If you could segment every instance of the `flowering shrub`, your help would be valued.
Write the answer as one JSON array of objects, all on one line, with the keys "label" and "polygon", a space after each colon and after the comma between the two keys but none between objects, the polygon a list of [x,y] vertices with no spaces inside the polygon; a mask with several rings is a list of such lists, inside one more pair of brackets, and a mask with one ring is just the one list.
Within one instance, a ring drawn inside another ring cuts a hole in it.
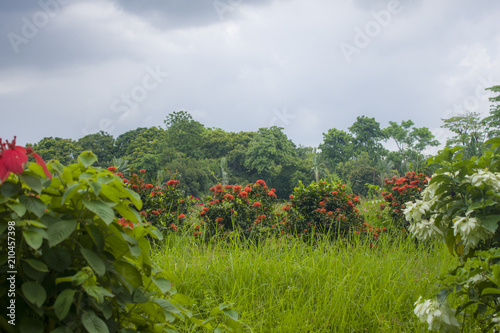
[{"label": "flowering shrub", "polygon": [[409,231],[416,237],[423,240],[435,237],[443,239],[451,252],[461,258],[461,264],[442,279],[442,290],[435,301],[417,302],[415,313],[423,320],[428,321],[430,326],[446,331],[458,331],[458,325],[449,312],[445,315],[432,309],[442,309],[449,294],[452,294],[456,302],[462,303],[456,310],[457,315],[467,318],[462,312],[473,311],[473,316],[486,331],[500,328],[498,315],[500,311],[500,232],[498,225],[500,218],[500,138],[494,138],[485,143],[484,154],[480,158],[474,157],[469,160],[464,159],[459,148],[445,149],[430,161],[442,165],[422,193],[422,199],[407,203],[404,212],[406,218],[410,223]]},{"label": "flowering shrub", "polygon": [[[140,169],[139,174],[131,172],[130,179],[124,178],[122,173],[116,173],[123,181],[127,186],[140,195],[144,207],[140,213],[149,222],[163,232],[171,231],[176,232],[182,225],[189,208],[196,200],[192,197],[186,197],[183,191],[179,187],[179,180],[168,180],[165,185],[159,186],[144,182],[145,178],[146,170]],[[112,166],[107,169],[112,172],[116,172],[116,167]]]},{"label": "flowering shrub", "polygon": [[331,236],[346,235],[353,227],[361,224],[364,221],[356,206],[360,199],[356,196],[352,196],[346,193],[346,185],[334,182],[329,182],[322,180],[318,182],[312,182],[306,187],[301,181],[290,197],[291,201],[291,206],[297,213],[299,217],[294,223],[292,231],[298,233],[298,235],[312,233],[313,235],[326,234]]},{"label": "flowering shrub", "polygon": [[[171,332],[178,327],[200,326],[214,330],[211,320],[203,321],[193,317],[185,307],[193,303],[187,296],[178,294],[170,281],[178,281],[174,275],[155,266],[149,258],[150,245],[146,236],[157,238],[162,236],[155,228],[144,222],[138,212],[142,205],[138,194],[123,186],[121,179],[107,170],[91,166],[98,160],[92,152],[83,152],[78,158],[78,163],[67,166],[54,162],[47,166],[35,156],[37,164],[28,162],[29,149],[1,145],[0,153],[3,177],[0,187],[0,251],[5,255],[0,269],[3,277],[9,271],[16,271],[0,281],[0,299],[10,299],[9,304],[14,310],[2,315],[2,331],[35,332],[121,332],[130,331]],[[222,319],[222,326],[235,325],[234,321]]]},{"label": "flowering shrub", "polygon": [[389,208],[392,219],[397,228],[408,230],[409,224],[405,218],[403,211],[406,207],[405,204],[408,202],[413,202],[421,197],[421,193],[423,189],[428,182],[429,178],[422,173],[407,172],[405,176],[399,178],[395,176],[389,180],[385,178],[385,183],[384,190],[381,194],[387,203],[387,207]]},{"label": "flowering shrub", "polygon": [[195,236],[199,236],[204,229],[211,236],[217,233],[224,233],[225,231],[240,230],[247,237],[263,232],[271,220],[272,210],[273,206],[277,199],[275,189],[269,189],[264,180],[258,180],[254,183],[247,184],[245,187],[238,185],[225,185],[217,184],[209,189],[213,194],[208,203],[203,206],[199,214],[203,220],[203,224],[195,227]]}]

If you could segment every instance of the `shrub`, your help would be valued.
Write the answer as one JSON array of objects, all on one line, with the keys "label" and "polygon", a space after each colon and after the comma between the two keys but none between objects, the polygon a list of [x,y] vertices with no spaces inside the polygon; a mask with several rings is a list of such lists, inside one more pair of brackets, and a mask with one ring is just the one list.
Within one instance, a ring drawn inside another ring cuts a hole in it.
[{"label": "shrub", "polygon": [[326,234],[334,237],[343,236],[349,233],[354,226],[360,225],[363,221],[356,206],[359,201],[358,196],[352,196],[346,193],[346,185],[335,182],[329,182],[322,180],[318,182],[312,182],[306,187],[301,181],[290,197],[291,201],[291,208],[296,212],[298,217],[294,222],[293,231],[299,234]]},{"label": "shrub", "polygon": [[254,183],[247,184],[245,187],[238,185],[226,185],[218,184],[210,188],[213,194],[208,203],[203,206],[199,214],[203,221],[203,225],[195,227],[195,235],[197,236],[201,234],[204,229],[210,237],[216,234],[223,234],[227,231],[239,230],[246,237],[253,235],[259,235],[265,228],[271,220],[273,206],[277,199],[275,189],[269,189],[264,180],[258,180]]},{"label": "shrub", "polygon": [[162,235],[152,226],[144,222],[138,212],[142,205],[139,195],[124,186],[120,178],[105,169],[91,167],[97,159],[91,152],[84,152],[78,158],[78,163],[64,167],[58,162],[51,163],[48,167],[35,155],[38,164],[30,163],[22,147],[7,147],[0,141],[0,171],[2,175],[0,190],[0,250],[9,256],[2,257],[0,264],[2,277],[9,271],[9,280],[3,278],[0,283],[0,298],[3,304],[15,304],[15,310],[0,318],[0,324],[4,332],[131,332],[135,331],[174,332],[176,327],[202,327],[213,329],[212,321],[221,321],[219,327],[238,324],[230,318],[201,321],[193,316],[185,307],[193,303],[187,296],[177,293],[171,282],[178,282],[174,275],[155,266],[149,259],[150,244],[145,236],[158,238]]},{"label": "shrub", "polygon": [[399,229],[403,229],[408,230],[409,225],[404,216],[403,211],[407,202],[414,202],[421,198],[421,193],[423,189],[428,182],[429,178],[422,173],[411,172],[407,172],[404,177],[399,177],[393,176],[390,180],[386,179],[385,180],[384,192],[380,193],[383,195],[388,207],[390,214],[395,225]]},{"label": "shrub", "polygon": [[[410,224],[409,229],[413,235],[422,240],[437,237],[443,239],[451,252],[459,257],[461,264],[442,278],[441,285],[442,289],[435,299],[424,300],[420,299],[416,302],[415,313],[423,320],[427,321],[430,329],[458,332],[460,324],[456,318],[460,317],[476,321],[485,331],[500,330],[499,318],[500,308],[500,232],[498,225],[500,218],[500,137],[488,141],[484,147],[484,154],[479,158],[464,159],[463,148],[445,149],[430,161],[441,166],[433,176],[429,184],[422,193],[422,199],[407,203],[404,213]],[[446,300],[450,294],[453,301],[460,306],[453,310]]]},{"label": "shrub", "polygon": [[[163,233],[168,232],[176,232],[181,227],[190,207],[194,204],[195,200],[193,197],[186,197],[184,191],[180,189],[178,180],[169,180],[165,184],[160,186],[151,184],[145,182],[145,178],[146,170],[140,169],[139,174],[135,173],[130,174],[130,179],[123,178],[124,183],[135,192],[139,194],[143,204],[143,208],[140,214],[144,216],[146,220]],[[107,168],[113,172],[113,167]],[[117,175],[123,177],[122,173]]]}]

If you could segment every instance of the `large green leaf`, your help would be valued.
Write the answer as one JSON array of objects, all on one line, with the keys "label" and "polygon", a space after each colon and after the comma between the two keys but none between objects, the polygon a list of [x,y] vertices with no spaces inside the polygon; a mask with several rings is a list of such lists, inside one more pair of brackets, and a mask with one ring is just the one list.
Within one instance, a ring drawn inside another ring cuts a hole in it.
[{"label": "large green leaf", "polygon": [[150,277],[153,282],[160,290],[163,294],[167,293],[171,288],[172,287],[171,283],[167,280],[162,278],[155,279],[154,277]]},{"label": "large green leaf", "polygon": [[98,302],[98,303],[102,304],[104,302],[104,298],[105,296],[110,297],[114,297],[114,295],[104,288],[100,286],[94,285],[83,285],[83,288],[88,295],[95,298]]},{"label": "large green leaf", "polygon": [[50,226],[47,232],[49,242],[49,246],[52,247],[62,242],[70,236],[77,227],[77,222],[73,220],[65,220],[56,223]]},{"label": "large green leaf", "polygon": [[46,297],[46,292],[44,288],[40,285],[34,282],[30,281],[24,283],[21,287],[23,294],[29,302],[30,302],[38,307],[41,307],[45,301]]},{"label": "large green leaf", "polygon": [[141,221],[141,217],[140,216],[134,208],[129,207],[126,203],[122,203],[114,207],[115,210],[126,219],[134,223]]},{"label": "large green leaf", "polygon": [[19,203],[15,202],[9,202],[5,204],[16,213],[19,217],[23,217],[26,212],[26,207],[23,205]]},{"label": "large green leaf", "polygon": [[83,165],[85,169],[89,168],[90,166],[98,160],[96,155],[90,151],[83,151],[78,158],[79,163]]},{"label": "large green leaf", "polygon": [[41,261],[34,259],[26,259],[25,261],[33,268],[38,271],[41,272],[49,272],[49,270],[46,264]]},{"label": "large green leaf", "polygon": [[181,310],[171,303],[165,299],[161,298],[158,298],[153,300],[153,302],[157,303],[159,305],[166,311],[172,313],[180,313],[181,311]]},{"label": "large green leaf", "polygon": [[0,193],[5,197],[9,198],[17,194],[21,189],[22,188],[20,183],[14,183],[9,181],[5,181],[0,187]]},{"label": "large green leaf", "polygon": [[143,285],[142,277],[140,273],[135,266],[127,262],[123,261],[118,261],[114,263],[114,267],[116,271],[124,277],[126,281],[132,285],[132,287],[137,288]]},{"label": "large green leaf", "polygon": [[106,323],[93,312],[89,311],[90,312],[85,312],[82,316],[81,321],[82,319],[82,323],[86,330],[90,333],[109,333],[108,327],[107,327]]},{"label": "large green leaf", "polygon": [[47,207],[39,198],[33,196],[29,196],[21,195],[19,198],[20,203],[25,206],[27,210],[33,213],[38,217],[40,218],[44,214]]},{"label": "large green leaf", "polygon": [[71,289],[65,289],[58,295],[54,304],[54,309],[55,313],[59,320],[63,320],[67,315],[73,302],[76,291]]},{"label": "large green leaf", "polygon": [[32,175],[26,174],[21,174],[20,177],[21,179],[29,188],[38,193],[41,193],[42,191],[42,184],[39,178],[36,177]]},{"label": "large green leaf", "polygon": [[86,224],[85,227],[90,236],[97,247],[98,251],[103,251],[105,242],[104,241],[104,237],[102,232],[99,228],[99,227],[94,224]]},{"label": "large green leaf", "polygon": [[94,270],[98,275],[102,276],[104,275],[106,271],[106,267],[104,261],[94,252],[88,249],[81,247],[80,251],[88,263]]},{"label": "large green leaf", "polygon": [[488,216],[477,216],[481,223],[484,228],[494,233],[498,227],[498,223],[500,220],[500,215],[490,215]]},{"label": "large green leaf", "polygon": [[44,247],[42,253],[43,259],[50,269],[54,270],[58,272],[62,272],[68,268],[71,264],[71,255],[67,251],[62,248],[58,247],[54,247],[50,248],[48,247]]},{"label": "large green leaf", "polygon": [[105,203],[101,201],[93,201],[83,200],[83,203],[85,207],[99,216],[105,223],[109,225],[114,219],[115,217],[113,209]]},{"label": "large green leaf", "polygon": [[48,236],[45,230],[37,228],[30,228],[26,230],[23,230],[23,235],[26,242],[29,246],[35,250],[38,250],[41,246],[43,242],[43,238]]}]

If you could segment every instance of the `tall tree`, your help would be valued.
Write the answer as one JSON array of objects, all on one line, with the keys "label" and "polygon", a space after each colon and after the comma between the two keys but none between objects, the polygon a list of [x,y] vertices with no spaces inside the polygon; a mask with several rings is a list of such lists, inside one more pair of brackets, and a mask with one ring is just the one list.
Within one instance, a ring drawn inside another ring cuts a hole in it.
[{"label": "tall tree", "polygon": [[167,131],[166,135],[167,141],[170,145],[174,144],[177,151],[184,153],[187,157],[204,158],[200,147],[205,129],[204,125],[194,120],[188,112],[184,111],[177,111],[168,115],[164,122],[166,126]]},{"label": "tall tree", "polygon": [[78,143],[83,150],[88,150],[93,152],[97,156],[98,160],[97,165],[104,167],[111,165],[112,159],[114,155],[114,140],[113,136],[105,132],[101,131],[94,134],[90,134],[83,137],[78,140]]},{"label": "tall tree", "polygon": [[348,160],[354,156],[354,138],[351,134],[344,131],[333,128],[329,129],[327,133],[323,133],[323,143],[319,145],[319,149],[321,149],[323,155],[328,161],[330,165],[335,167],[338,163],[344,162]]},{"label": "tall tree", "polygon": [[490,111],[490,115],[484,119],[484,123],[487,128],[489,138],[500,136],[500,89],[500,85],[494,86],[486,89],[494,92],[499,93],[497,96],[490,98],[490,100],[493,104],[491,106]]},{"label": "tall tree", "polygon": [[45,137],[37,143],[33,144],[33,148],[43,159],[47,161],[52,159],[57,160],[64,165],[67,165],[75,162],[82,149],[79,145],[78,142],[71,139],[65,139],[57,137],[56,138],[50,137]]},{"label": "tall tree", "polygon": [[446,146],[451,147],[457,145],[461,145],[465,147],[465,152],[467,157],[478,156],[482,155],[481,147],[487,136],[487,130],[485,122],[480,118],[480,114],[476,112],[468,112],[463,114],[445,119],[442,119],[444,123],[441,127],[449,130],[455,134],[454,136],[447,140]]},{"label": "tall tree", "polygon": [[387,139],[385,132],[380,128],[380,124],[374,118],[370,118],[365,116],[358,116],[357,119],[349,129],[355,136],[354,143],[356,149],[356,153],[366,152],[370,157],[372,163],[376,163],[379,158],[386,155],[387,151],[383,146],[381,142]]}]

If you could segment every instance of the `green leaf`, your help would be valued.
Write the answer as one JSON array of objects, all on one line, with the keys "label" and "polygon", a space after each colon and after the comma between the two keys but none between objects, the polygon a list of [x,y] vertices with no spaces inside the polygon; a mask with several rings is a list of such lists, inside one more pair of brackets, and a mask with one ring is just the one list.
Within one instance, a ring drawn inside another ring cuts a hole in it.
[{"label": "green leaf", "polygon": [[28,174],[21,174],[20,177],[23,182],[31,189],[36,192],[40,194],[42,191],[42,184],[39,178],[36,177]]},{"label": "green leaf", "polygon": [[57,222],[50,226],[47,232],[49,242],[49,246],[52,247],[64,241],[73,233],[77,226],[77,222],[73,220],[66,220]]},{"label": "green leaf", "polygon": [[65,200],[70,200],[77,192],[79,189],[84,188],[84,185],[80,183],[75,183],[68,187],[65,191],[62,198],[61,204],[63,204],[67,201]]},{"label": "green leaf", "polygon": [[9,181],[5,181],[7,182],[2,183],[0,187],[0,193],[5,197],[9,198],[17,194],[21,189],[22,188],[20,183],[14,183]]},{"label": "green leaf", "polygon": [[106,296],[110,297],[114,297],[114,295],[104,288],[100,286],[94,285],[83,285],[83,288],[88,295],[95,298],[98,302],[102,304],[104,301],[104,297]]},{"label": "green leaf", "polygon": [[149,301],[149,297],[147,297],[141,289],[138,288],[134,290],[132,294],[132,301],[135,303],[145,303]]},{"label": "green leaf", "polygon": [[99,252],[103,251],[105,243],[103,234],[101,230],[94,224],[86,224],[85,227],[90,236],[91,237]]},{"label": "green leaf", "polygon": [[104,261],[94,252],[88,249],[81,247],[80,251],[88,263],[94,270],[98,275],[102,276],[104,275],[106,271],[106,267]]},{"label": "green leaf", "polygon": [[90,151],[83,151],[78,158],[78,162],[82,165],[83,165],[85,169],[89,168],[92,164],[98,161],[98,160],[95,154]]},{"label": "green leaf", "polygon": [[92,181],[90,181],[89,184],[93,191],[96,196],[98,196],[102,188],[102,184],[98,182]]},{"label": "green leaf", "polygon": [[233,320],[238,320],[238,312],[232,309],[225,309],[221,311],[225,313],[224,314]]},{"label": "green leaf", "polygon": [[67,315],[69,312],[71,305],[73,302],[76,291],[71,289],[65,289],[58,295],[54,304],[54,309],[55,313],[59,320],[63,320]]},{"label": "green leaf", "polygon": [[109,333],[108,327],[107,327],[106,323],[93,312],[89,311],[90,312],[85,312],[82,316],[81,321],[82,319],[82,323],[86,330],[90,333]]},{"label": "green leaf", "polygon": [[44,288],[40,285],[34,282],[30,281],[23,283],[22,287],[21,287],[23,294],[29,302],[30,302],[38,307],[41,307],[45,301],[46,297],[46,292]]},{"label": "green leaf", "polygon": [[49,248],[44,246],[42,253],[43,259],[50,269],[54,270],[58,272],[62,272],[66,270],[70,266],[71,262],[71,256],[65,249],[58,247]]},{"label": "green leaf", "polygon": [[161,278],[156,279],[152,276],[151,278],[153,282],[160,290],[163,294],[167,293],[171,288],[172,286],[170,282],[168,280]]},{"label": "green leaf", "polygon": [[121,216],[130,221],[133,223],[136,223],[142,220],[136,210],[130,207],[126,204],[122,203],[114,207],[114,208]]},{"label": "green leaf", "polygon": [[115,216],[113,209],[110,207],[105,203],[101,201],[93,201],[83,200],[83,203],[85,207],[96,214],[108,225],[114,220]]},{"label": "green leaf", "polygon": [[43,272],[49,272],[49,270],[46,264],[38,260],[34,259],[29,259],[25,260],[30,266],[38,271]]},{"label": "green leaf", "polygon": [[35,214],[39,218],[44,215],[45,211],[47,207],[40,199],[33,196],[29,196],[21,195],[19,198],[20,203],[25,206],[27,210]]},{"label": "green leaf", "polygon": [[43,236],[42,231],[46,236],[47,234],[45,231],[41,229],[37,229],[33,228],[34,229],[23,230],[23,235],[26,242],[29,246],[35,250],[38,250],[41,246],[43,242],[44,234]]},{"label": "green leaf", "polygon": [[491,215],[487,216],[476,216],[479,220],[484,228],[492,232],[493,234],[497,230],[498,224],[500,220],[500,215]]},{"label": "green leaf", "polygon": [[485,295],[500,294],[500,289],[494,288],[486,288],[482,290],[481,295]]},{"label": "green leaf", "polygon": [[127,262],[123,261],[118,261],[114,263],[114,267],[116,271],[124,277],[127,282],[129,282],[132,287],[137,288],[143,285],[142,277],[140,273],[135,266]]},{"label": "green leaf", "polygon": [[176,294],[171,296],[173,297],[172,298],[181,304],[187,305],[189,306],[193,305],[193,301],[187,296],[183,294]]},{"label": "green leaf", "polygon": [[181,311],[181,310],[171,303],[165,299],[159,298],[155,299],[152,301],[156,303],[159,305],[166,311],[172,313],[180,313]]},{"label": "green leaf", "polygon": [[24,216],[24,215],[26,212],[26,207],[23,205],[19,203],[15,202],[6,203],[6,205],[11,209],[20,217]]}]

